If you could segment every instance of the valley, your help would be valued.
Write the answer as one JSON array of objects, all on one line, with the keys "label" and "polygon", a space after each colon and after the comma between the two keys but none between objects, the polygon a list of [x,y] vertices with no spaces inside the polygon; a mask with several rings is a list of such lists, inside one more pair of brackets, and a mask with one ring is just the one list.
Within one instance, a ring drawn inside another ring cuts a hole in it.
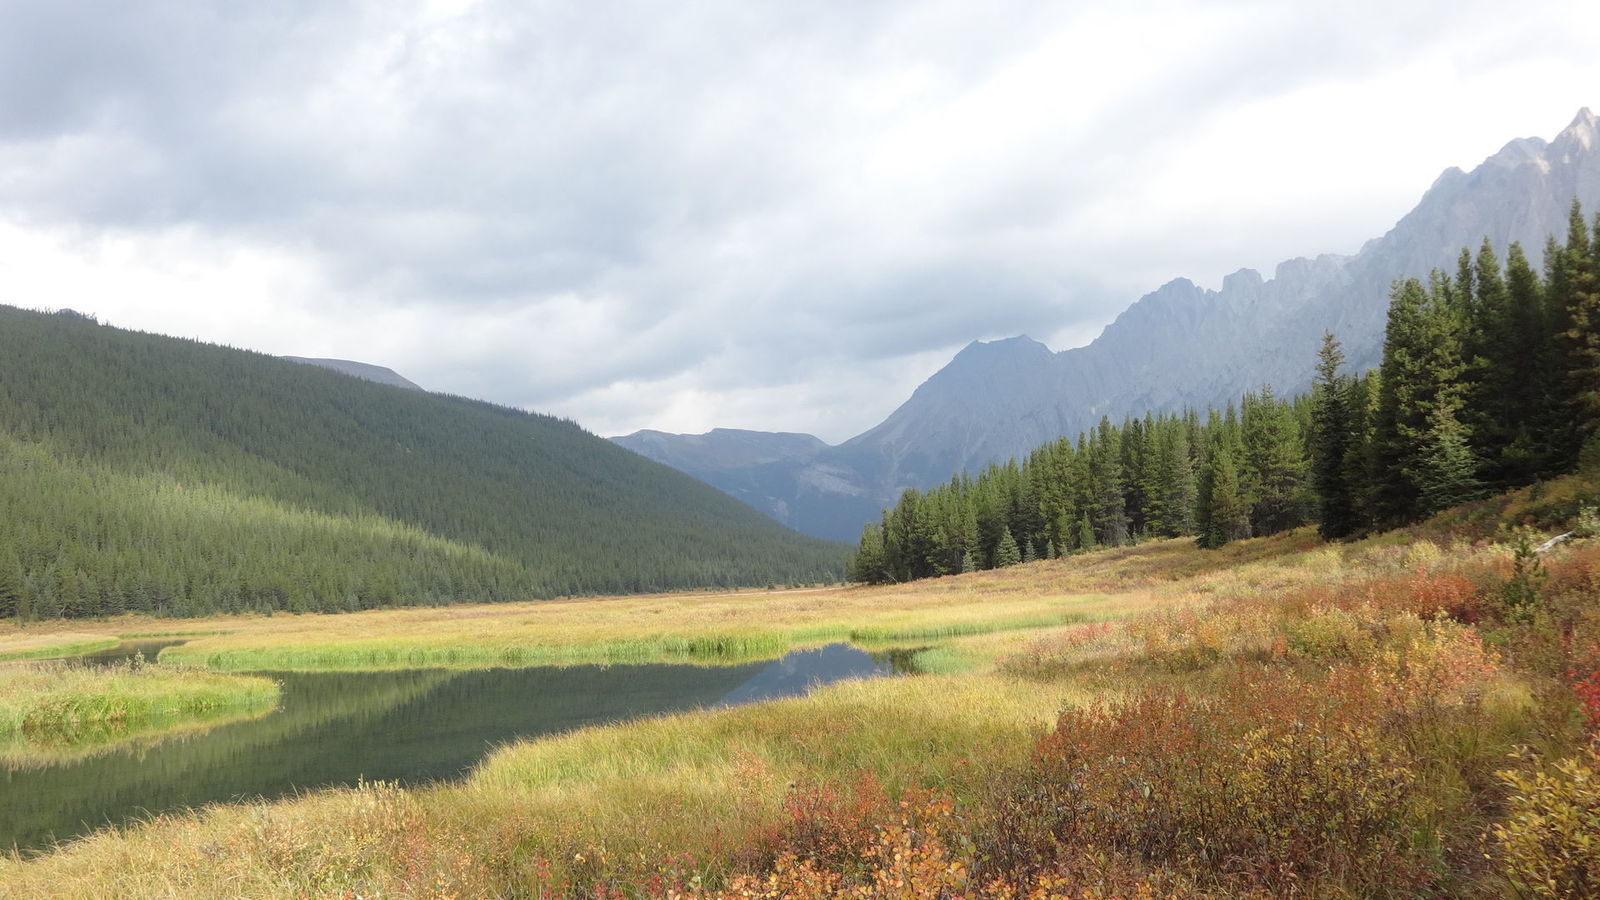
[{"label": "valley", "polygon": [[[1586,586],[1597,560],[1592,539],[1570,540],[1545,557],[1532,619],[1506,601],[1522,567],[1512,547],[1483,539],[1509,520],[1559,530],[1594,483],[1572,478],[1446,513],[1419,526],[1337,546],[1303,530],[1204,551],[1187,540],[1160,541],[898,586],[729,595],[672,595],[429,611],[97,623],[107,632],[132,633],[152,625],[210,633],[162,650],[162,658],[316,662],[346,670],[352,636],[439,632],[446,644],[531,647],[530,659],[562,655],[602,698],[630,696],[581,664],[632,646],[634,662],[694,659],[735,682],[759,655],[729,637],[763,633],[811,647],[840,635],[912,648],[910,677],[846,681],[802,696],[743,707],[695,709],[603,726],[572,720],[555,735],[505,745],[452,784],[403,786],[382,782],[164,815],[0,865],[0,896],[348,892],[367,894],[762,896],[775,884],[791,896],[823,896],[868,878],[901,878],[912,895],[994,896],[1003,884],[1038,884],[1029,858],[1058,859],[1040,828],[1058,828],[1028,806],[1058,753],[1132,768],[1157,789],[1139,802],[1151,817],[1212,816],[1211,837],[1256,855],[1249,869],[1213,870],[1177,848],[1142,844],[1139,821],[1082,821],[1080,843],[1138,849],[1049,871],[1063,898],[1094,882],[1131,895],[1158,887],[1173,896],[1274,895],[1268,872],[1287,871],[1322,897],[1358,889],[1381,872],[1457,896],[1494,896],[1505,878],[1524,877],[1516,831],[1492,831],[1504,806],[1548,802],[1495,772],[1519,765],[1506,754],[1526,744],[1553,758],[1582,750],[1585,694],[1569,689],[1569,667],[1600,664],[1558,634],[1593,628]],[[1249,784],[1281,761],[1313,766],[1306,777],[1367,779],[1317,801],[1231,799],[1270,821],[1214,819],[1202,758]],[[465,666],[352,676],[415,679],[418,691],[526,670]],[[1360,815],[1360,830],[1330,843],[1305,839]],[[1345,769],[1339,753],[1377,755],[1384,769]],[[1281,730],[1285,711],[1311,717],[1308,731]],[[910,844],[889,823],[904,820],[929,835]],[[1490,834],[1493,864],[1485,869],[1474,834]],[[1083,789],[1116,791],[1121,781],[1096,775]],[[1333,852],[1386,863],[1346,867]],[[527,629],[513,641],[495,634],[514,622]],[[1229,734],[1250,734],[1236,759]]]}]

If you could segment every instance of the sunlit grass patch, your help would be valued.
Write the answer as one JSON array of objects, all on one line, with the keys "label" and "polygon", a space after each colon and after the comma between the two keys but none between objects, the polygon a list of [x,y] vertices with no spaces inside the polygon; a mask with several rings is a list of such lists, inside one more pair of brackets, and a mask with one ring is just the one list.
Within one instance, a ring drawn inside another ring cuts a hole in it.
[{"label": "sunlit grass patch", "polygon": [[277,703],[280,687],[270,679],[146,665],[88,667],[55,663],[32,663],[0,668],[0,758],[11,764],[39,763],[73,758],[87,751],[146,735],[271,710]]},{"label": "sunlit grass patch", "polygon": [[0,636],[0,661],[40,659],[75,656],[111,648],[122,642],[114,636],[73,632],[39,633],[19,632]]}]

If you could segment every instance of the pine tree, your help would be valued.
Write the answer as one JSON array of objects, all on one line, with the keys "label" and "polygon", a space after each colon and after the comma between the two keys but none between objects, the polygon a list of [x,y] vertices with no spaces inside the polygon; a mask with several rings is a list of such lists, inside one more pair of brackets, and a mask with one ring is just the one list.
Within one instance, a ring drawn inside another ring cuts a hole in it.
[{"label": "pine tree", "polygon": [[1271,385],[1266,385],[1258,396],[1247,395],[1242,426],[1242,438],[1245,450],[1241,492],[1248,504],[1253,532],[1257,534],[1271,534],[1297,527],[1305,521],[1304,454],[1298,423],[1290,406],[1274,397]]},{"label": "pine tree", "polygon": [[881,584],[890,581],[890,568],[886,553],[883,528],[879,524],[869,522],[864,528],[856,554],[851,563],[848,577],[853,581],[869,584]]},{"label": "pine tree", "polygon": [[1088,514],[1084,512],[1079,520],[1075,541],[1075,549],[1079,552],[1085,552],[1095,549],[1096,543],[1094,532]]},{"label": "pine tree", "polygon": [[1215,549],[1229,542],[1249,536],[1249,522],[1247,509],[1240,491],[1239,478],[1231,453],[1226,446],[1219,446],[1213,450],[1202,478],[1200,487],[1201,521],[1197,545],[1207,549]]},{"label": "pine tree", "polygon": [[979,569],[974,560],[974,553],[971,549],[963,553],[960,572],[964,574],[975,572]]},{"label": "pine tree", "polygon": [[994,568],[1001,568],[1016,565],[1023,561],[1017,544],[1008,527],[1003,533],[995,553]]},{"label": "pine tree", "polygon": [[1419,480],[1424,514],[1431,514],[1481,497],[1483,493],[1481,482],[1477,479],[1478,461],[1467,444],[1465,431],[1449,406],[1438,406],[1433,411],[1427,443],[1427,451],[1421,462]]},{"label": "pine tree", "polygon": [[1107,417],[1102,417],[1089,451],[1089,464],[1092,494],[1089,508],[1094,521],[1099,543],[1108,546],[1120,546],[1127,541],[1127,523],[1120,449],[1120,435]]},{"label": "pine tree", "polygon": [[1351,483],[1346,465],[1353,444],[1350,378],[1340,373],[1345,359],[1340,344],[1331,332],[1324,335],[1313,390],[1313,423],[1310,443],[1312,480],[1320,505],[1320,533],[1327,540],[1339,539],[1355,533],[1359,526],[1355,485]]},{"label": "pine tree", "polygon": [[1456,417],[1462,392],[1459,334],[1459,320],[1444,296],[1444,279],[1436,272],[1428,290],[1415,278],[1398,283],[1392,295],[1380,374],[1378,411],[1373,436],[1373,471],[1369,474],[1376,514],[1381,524],[1398,524],[1414,520],[1423,510],[1420,480],[1423,461],[1430,453],[1429,438],[1436,408],[1445,407]]},{"label": "pine tree", "polygon": [[1564,469],[1571,466],[1582,443],[1600,427],[1600,266],[1593,252],[1590,235],[1577,199],[1571,206],[1567,244],[1560,250],[1551,289],[1556,295],[1555,311],[1560,317],[1560,330],[1557,336],[1571,426],[1558,458]]}]

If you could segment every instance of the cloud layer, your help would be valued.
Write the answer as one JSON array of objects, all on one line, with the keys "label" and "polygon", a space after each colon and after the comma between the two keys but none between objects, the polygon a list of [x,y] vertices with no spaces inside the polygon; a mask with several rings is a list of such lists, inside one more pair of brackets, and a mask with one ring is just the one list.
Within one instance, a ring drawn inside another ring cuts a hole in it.
[{"label": "cloud layer", "polygon": [[872,425],[966,341],[1026,332],[1060,346],[1086,340],[1136,296],[1179,274],[1214,284],[1224,272],[1304,253],[1349,252],[1393,223],[1446,165],[1470,166],[1514,136],[1555,133],[1580,105],[1600,105],[1600,15],[1579,4],[1398,4],[1156,3],[1127,14],[1101,4],[910,2],[416,2],[242,4],[200,0],[13,0],[0,18],[0,303],[90,310],[115,323],[294,355],[347,357],[390,366],[426,386],[571,416],[598,432],[731,426],[810,431],[836,441]]}]

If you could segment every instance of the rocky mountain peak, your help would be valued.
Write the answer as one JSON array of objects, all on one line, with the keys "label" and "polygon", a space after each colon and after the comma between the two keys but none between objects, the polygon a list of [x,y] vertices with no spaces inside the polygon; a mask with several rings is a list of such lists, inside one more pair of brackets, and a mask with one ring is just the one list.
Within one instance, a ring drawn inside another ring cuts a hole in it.
[{"label": "rocky mountain peak", "polygon": [[1551,146],[1565,152],[1593,150],[1600,141],[1600,121],[1588,107],[1583,107],[1570,125],[1558,136]]}]

